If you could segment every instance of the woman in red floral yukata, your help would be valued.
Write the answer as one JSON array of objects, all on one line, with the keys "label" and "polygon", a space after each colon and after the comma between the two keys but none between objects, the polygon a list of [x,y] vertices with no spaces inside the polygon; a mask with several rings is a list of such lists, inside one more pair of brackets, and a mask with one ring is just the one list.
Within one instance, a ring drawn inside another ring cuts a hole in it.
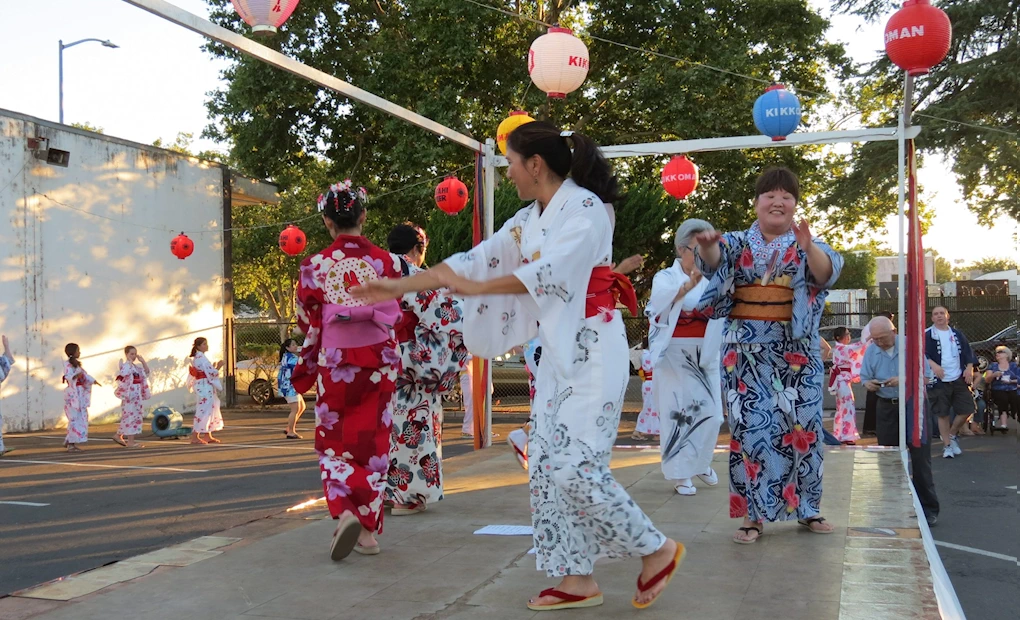
[{"label": "woman in red floral yukata", "polygon": [[291,380],[299,395],[317,385],[315,443],[329,512],[339,522],[329,550],[333,561],[342,559],[354,551],[367,556],[380,553],[374,534],[381,533],[392,416],[389,408],[400,363],[393,328],[402,314],[396,300],[368,304],[350,297],[349,288],[382,278],[400,278],[400,266],[393,255],[373,245],[362,235],[367,197],[364,188],[353,189],[349,180],[331,186],[317,201],[325,226],[334,240],[330,246],[302,261],[297,297],[299,330],[307,335]]}]

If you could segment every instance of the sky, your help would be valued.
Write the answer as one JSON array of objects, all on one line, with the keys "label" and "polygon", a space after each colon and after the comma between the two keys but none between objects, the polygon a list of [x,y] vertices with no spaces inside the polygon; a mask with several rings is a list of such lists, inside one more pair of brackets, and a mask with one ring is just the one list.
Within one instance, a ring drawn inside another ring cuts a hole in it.
[{"label": "sky", "polygon": [[[68,43],[85,38],[107,39],[121,47],[112,50],[92,41],[64,50],[64,106],[66,123],[85,122],[102,128],[105,134],[148,144],[159,138],[171,143],[179,132],[194,133],[193,151],[225,148],[199,137],[207,123],[206,94],[220,85],[219,73],[227,65],[201,50],[204,38],[120,0],[35,0],[31,2],[10,2],[0,23],[0,108],[54,121],[58,120],[58,40]],[[988,256],[1020,257],[1016,223],[1003,217],[990,229],[979,226],[976,218],[966,207],[944,159],[929,155],[918,175],[928,204],[934,207],[935,219],[923,242],[953,262],[966,263]],[[850,57],[859,62],[869,62],[882,47],[882,24],[866,25],[853,18],[835,15],[829,37],[846,43]],[[209,11],[203,0],[171,0],[175,5],[205,18]],[[896,217],[889,218],[889,233],[875,238],[896,250]],[[827,2],[810,0],[828,16]]]}]

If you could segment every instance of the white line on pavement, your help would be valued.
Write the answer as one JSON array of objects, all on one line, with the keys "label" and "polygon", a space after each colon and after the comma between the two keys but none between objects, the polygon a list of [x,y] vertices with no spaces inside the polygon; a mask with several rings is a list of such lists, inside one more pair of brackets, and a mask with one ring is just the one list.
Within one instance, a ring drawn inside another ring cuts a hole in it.
[{"label": "white line on pavement", "polygon": [[87,467],[117,469],[128,469],[151,470],[172,471],[194,473],[206,473],[211,470],[148,466],[118,465],[111,465],[92,463],[81,463],[66,461],[48,461],[17,459],[2,458],[0,463],[19,463],[36,464],[61,465],[75,467]]},{"label": "white line on pavement", "polygon": [[0,500],[0,505],[12,505],[34,507],[43,507],[48,506],[51,504],[45,503],[28,502],[20,501],[4,501]]},{"label": "white line on pavement", "polygon": [[944,542],[935,540],[934,543],[939,546],[967,552],[981,555],[993,558],[1017,563],[1017,557],[991,552],[971,547]]},{"label": "white line on pavement", "polygon": [[[289,450],[314,451],[314,447],[306,447],[287,445],[268,445],[222,443],[218,444],[209,444],[221,447],[236,447],[262,449],[260,448]],[[152,445],[160,447],[167,446],[190,446],[191,444],[187,441],[182,441],[172,442],[158,443],[153,442]],[[24,435],[20,438],[33,438],[59,440],[62,441],[66,438],[64,437],[33,435]],[[112,439],[104,438],[94,438],[89,440],[90,442],[97,441],[113,441]],[[8,439],[12,437],[20,437],[8,435]]]}]

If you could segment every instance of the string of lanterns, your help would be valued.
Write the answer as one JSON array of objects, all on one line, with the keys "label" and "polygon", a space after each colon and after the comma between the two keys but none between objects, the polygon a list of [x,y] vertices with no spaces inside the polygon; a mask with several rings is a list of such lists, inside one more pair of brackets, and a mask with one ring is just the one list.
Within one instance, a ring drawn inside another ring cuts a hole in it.
[{"label": "string of lanterns", "polygon": [[[944,11],[931,5],[930,0],[905,0],[904,4],[889,20],[885,29],[885,49],[891,61],[912,76],[923,75],[947,56],[951,42],[951,23]],[[586,45],[567,28],[554,25],[532,42],[528,55],[528,70],[531,81],[551,99],[562,99],[582,86],[590,69],[589,53]],[[783,141],[800,126],[802,114],[799,98],[782,84],[776,82],[757,98],[752,109],[752,118],[758,131],[776,141]],[[293,12],[300,0],[232,0],[235,10],[252,28],[252,33],[260,35],[274,34]],[[698,189],[699,168],[684,155],[674,157],[663,167],[660,177],[664,190],[673,198],[684,199]],[[437,208],[450,215],[455,215],[465,209],[469,197],[466,185],[454,175],[448,175],[435,189],[434,198]],[[507,137],[519,126],[535,120],[524,111],[515,110],[497,126],[496,141],[501,153],[506,154]],[[306,235],[292,223],[280,234],[279,248],[289,255],[297,255],[306,248]],[[171,252],[182,260],[194,252],[194,244],[183,232],[171,241]]]}]

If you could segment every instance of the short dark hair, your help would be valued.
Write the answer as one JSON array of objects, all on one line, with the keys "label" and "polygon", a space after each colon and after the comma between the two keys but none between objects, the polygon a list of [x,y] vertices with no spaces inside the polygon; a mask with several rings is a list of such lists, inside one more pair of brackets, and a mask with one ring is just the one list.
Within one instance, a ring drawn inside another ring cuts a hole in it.
[{"label": "short dark hair", "polygon": [[417,246],[421,246],[423,251],[427,245],[428,240],[423,229],[408,221],[394,227],[389,234],[387,238],[387,243],[389,251],[395,254],[403,255],[409,252]]},{"label": "short dark hair", "polygon": [[773,166],[765,169],[759,176],[756,182],[755,189],[755,195],[756,197],[768,192],[779,190],[785,191],[791,194],[798,203],[800,201],[799,182],[797,176],[788,168],[781,166]]},{"label": "short dark hair", "polygon": [[834,340],[838,341],[846,335],[850,333],[850,331],[847,327],[843,326],[837,326],[833,331],[833,336]]}]

